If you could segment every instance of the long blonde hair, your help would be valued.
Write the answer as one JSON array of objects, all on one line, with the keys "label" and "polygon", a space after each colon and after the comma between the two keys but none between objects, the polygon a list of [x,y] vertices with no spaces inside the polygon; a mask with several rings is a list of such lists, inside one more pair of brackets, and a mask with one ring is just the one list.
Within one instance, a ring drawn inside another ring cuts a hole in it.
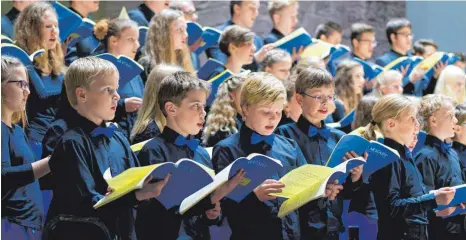
[{"label": "long blonde hair", "polygon": [[403,95],[391,94],[381,97],[374,106],[371,113],[372,119],[371,123],[367,124],[366,128],[362,135],[365,139],[370,140],[376,140],[377,136],[375,131],[379,131],[384,134],[382,130],[384,126],[384,122],[388,119],[393,118],[398,118],[403,111],[408,110],[415,111],[418,105],[411,99]]},{"label": "long blonde hair", "polygon": [[466,101],[466,88],[465,84],[459,89],[460,93],[456,95],[456,90],[459,86],[455,86],[455,79],[462,79],[463,82],[466,82],[466,76],[464,70],[458,67],[453,65],[449,65],[442,71],[440,75],[434,91],[435,94],[443,94],[452,97],[455,103],[458,104],[462,103]]},{"label": "long blonde hair", "polygon": [[143,97],[143,102],[141,107],[138,112],[138,116],[132,131],[130,138],[132,141],[136,135],[142,133],[146,129],[148,125],[151,121],[155,121],[161,132],[166,125],[166,119],[161,110],[158,103],[157,97],[157,93],[159,89],[161,83],[164,78],[176,72],[184,71],[181,67],[174,65],[163,64],[159,64],[153,68],[149,76],[145,86]]},{"label": "long blonde hair", "polygon": [[[23,69],[21,70],[25,71],[27,77],[28,73],[26,67],[16,58],[11,57],[7,56],[2,56],[1,59],[1,82],[2,84],[7,82],[11,78],[14,71],[18,69]],[[27,125],[27,119],[26,110],[22,111],[14,112],[11,120],[13,125],[21,121],[23,127],[24,129]],[[3,100],[4,98],[2,92],[2,108],[3,110],[4,106]]]},{"label": "long blonde hair", "polygon": [[225,81],[219,86],[217,94],[215,99],[210,110],[206,123],[206,127],[203,132],[203,141],[206,145],[209,137],[215,135],[218,131],[227,132],[230,134],[236,133],[238,130],[236,127],[236,123],[235,119],[238,113],[233,104],[233,101],[229,94],[236,90],[240,89],[246,77],[242,75],[238,75],[230,78]]},{"label": "long blonde hair", "polygon": [[361,67],[361,64],[355,61],[349,60],[345,60],[339,64],[336,71],[335,80],[335,92],[339,99],[343,104],[345,108],[345,112],[346,114],[356,108],[362,96],[361,94],[355,94],[355,88],[352,75],[353,69],[357,67]]},{"label": "long blonde hair", "polygon": [[[30,54],[40,49],[46,49],[41,33],[42,25],[43,24],[41,19],[45,12],[50,11],[56,16],[56,13],[54,9],[49,3],[43,2],[38,2],[28,6],[22,11],[17,20],[14,31],[15,35],[16,45],[25,51]],[[61,74],[63,70],[64,56],[59,40],[54,48],[47,51],[35,58],[35,66],[41,70],[44,75],[48,75],[51,73],[57,75]]]},{"label": "long blonde hair", "polygon": [[173,40],[171,37],[171,24],[176,20],[183,17],[183,13],[182,12],[170,9],[165,9],[155,15],[151,20],[146,39],[146,44],[144,47],[144,53],[141,62],[150,62],[149,68],[161,63],[181,65],[186,71],[195,73],[195,71],[192,65],[190,54],[187,46],[181,50],[175,50],[173,46]]}]

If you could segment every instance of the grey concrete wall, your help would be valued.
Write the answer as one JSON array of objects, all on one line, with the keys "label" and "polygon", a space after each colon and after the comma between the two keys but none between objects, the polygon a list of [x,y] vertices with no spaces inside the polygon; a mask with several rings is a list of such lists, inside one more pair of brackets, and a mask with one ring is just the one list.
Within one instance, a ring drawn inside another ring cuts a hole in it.
[{"label": "grey concrete wall", "polygon": [[[312,36],[317,25],[327,20],[331,20],[341,24],[344,29],[344,44],[349,44],[349,28],[352,23],[360,21],[368,23],[374,26],[377,30],[376,38],[380,45],[375,50],[375,56],[380,55],[388,49],[388,43],[385,36],[385,24],[389,18],[406,16],[406,2],[402,1],[400,2],[360,1],[304,1],[300,3],[300,23]],[[223,23],[230,18],[229,1],[194,1],[199,13],[199,21],[202,25],[213,26]],[[99,13],[92,14],[94,19],[103,17],[114,17],[118,15],[123,5],[129,10],[135,8],[141,2],[135,1],[101,1]],[[259,15],[253,29],[256,33],[262,36],[266,35],[270,30],[272,25],[267,10],[267,2],[261,2]],[[1,2],[3,15],[11,6],[11,2]]]}]

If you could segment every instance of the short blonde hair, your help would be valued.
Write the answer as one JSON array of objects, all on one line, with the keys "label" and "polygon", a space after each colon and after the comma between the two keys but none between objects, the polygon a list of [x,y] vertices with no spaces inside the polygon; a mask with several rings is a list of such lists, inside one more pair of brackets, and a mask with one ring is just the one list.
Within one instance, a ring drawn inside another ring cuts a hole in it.
[{"label": "short blonde hair", "polygon": [[389,85],[393,80],[398,79],[402,82],[403,76],[399,71],[395,70],[389,70],[384,72],[380,76],[375,79],[376,82],[375,83],[373,94],[374,96],[379,97],[383,96],[383,94],[381,91],[381,87],[384,86]]},{"label": "short blonde hair", "polygon": [[455,79],[462,79],[463,82],[466,82],[466,75],[464,71],[460,68],[456,66],[452,65],[448,65],[441,73],[440,75],[434,91],[435,94],[443,94],[452,97],[456,104],[462,103],[466,101],[466,88],[464,85],[460,90],[462,91],[457,95],[455,94],[457,86],[455,86]]},{"label": "short blonde hair", "polygon": [[273,0],[268,2],[268,11],[271,18],[273,19],[273,15],[276,14],[286,7],[296,4],[298,4],[299,3],[295,0]]},{"label": "short blonde hair", "polygon": [[89,89],[92,83],[97,79],[105,78],[110,75],[114,75],[119,79],[119,73],[117,69],[114,64],[106,60],[101,59],[97,57],[87,57],[78,59],[71,64],[66,73],[64,78],[64,82],[67,94],[68,101],[70,102],[71,106],[76,107],[77,105],[77,97],[75,93],[77,88],[84,88]]},{"label": "short blonde hair", "polygon": [[416,112],[417,106],[412,99],[402,95],[394,94],[390,94],[385,96],[384,96],[377,101],[372,110],[371,116],[372,118],[371,122],[367,125],[362,137],[368,140],[376,140],[377,138],[376,131],[383,129],[384,121],[393,118],[398,119],[401,113],[407,110]]},{"label": "short blonde hair", "polygon": [[276,102],[282,100],[286,103],[287,96],[286,94],[286,90],[282,82],[272,75],[268,73],[260,72],[255,73],[251,73],[246,77],[245,82],[242,88],[241,93],[241,107],[247,107],[258,104],[263,103],[267,104]]},{"label": "short blonde hair", "polygon": [[440,94],[430,94],[423,97],[420,103],[419,114],[421,122],[421,126],[423,130],[428,131],[428,121],[429,117],[439,110],[443,107],[444,107],[446,103],[451,103],[453,106],[453,100],[451,97]]}]

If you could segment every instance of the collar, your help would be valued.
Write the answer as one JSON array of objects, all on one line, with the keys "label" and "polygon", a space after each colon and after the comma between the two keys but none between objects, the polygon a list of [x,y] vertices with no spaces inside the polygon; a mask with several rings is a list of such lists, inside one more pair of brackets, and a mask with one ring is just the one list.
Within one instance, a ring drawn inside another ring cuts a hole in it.
[{"label": "collar", "polygon": [[11,22],[15,22],[18,17],[20,13],[20,11],[14,7],[12,7],[6,14],[7,17],[9,18]]},{"label": "collar", "polygon": [[72,7],[69,8],[69,9],[74,12],[78,14],[80,17],[85,18],[84,16],[75,9]]},{"label": "collar", "polygon": [[[172,143],[174,144],[178,137],[181,136],[181,135],[172,129],[167,126],[165,126],[160,136],[161,137],[168,142]],[[185,138],[188,140],[192,139],[192,137],[191,135],[187,135],[189,136]]]},{"label": "collar", "polygon": [[442,141],[438,138],[432,135],[427,134],[425,141],[425,145],[428,145],[436,148],[439,150],[444,153],[447,153],[451,146],[450,144]]},{"label": "collar", "polygon": [[391,52],[399,57],[408,56],[408,54],[402,54],[398,52],[394,51],[396,50],[390,49],[390,53]]},{"label": "collar", "polygon": [[[252,136],[258,134],[256,135],[262,136],[251,129],[243,123],[242,127],[241,127],[239,132],[240,134],[240,139],[241,143],[244,143],[248,145],[254,145],[261,144],[264,142],[260,142],[256,144],[252,144]],[[268,136],[276,135],[272,133],[272,134]],[[267,136],[263,136],[263,137],[267,137]]]},{"label": "collar", "polygon": [[143,3],[138,6],[140,7],[138,7],[143,14],[147,21],[150,22],[152,18],[155,14],[148,6]]},{"label": "collar", "polygon": [[408,148],[401,144],[397,142],[392,139],[388,138],[385,138],[383,144],[384,144],[389,147],[394,149],[397,150],[401,158],[406,160],[410,157],[413,157],[411,156],[407,156],[406,151]]},{"label": "collar", "polygon": [[69,112],[70,116],[70,120],[68,124],[72,126],[81,128],[86,134],[91,134],[97,127],[107,128],[105,122],[102,122],[102,124],[98,125],[81,115],[75,110],[76,111],[71,111]]},{"label": "collar", "polygon": [[280,39],[284,37],[284,34],[283,34],[278,30],[275,28],[274,27],[271,31],[271,34],[276,35],[278,39]]},{"label": "collar", "polygon": [[225,24],[226,28],[228,26],[235,25],[235,23],[231,20],[233,19],[229,19]]},{"label": "collar", "polygon": [[351,58],[358,58],[364,61],[367,61],[369,59],[365,59],[356,55],[356,54],[353,53],[355,52],[351,52]]},{"label": "collar", "polygon": [[309,130],[311,127],[315,128],[319,130],[322,130],[327,128],[324,121],[321,121],[321,126],[320,128],[316,126],[309,121],[302,115],[301,115],[298,120],[297,125],[300,130],[308,136]]},{"label": "collar", "polygon": [[453,148],[459,152],[462,152],[466,151],[466,145],[463,144],[459,142],[454,141],[456,142],[453,142]]}]

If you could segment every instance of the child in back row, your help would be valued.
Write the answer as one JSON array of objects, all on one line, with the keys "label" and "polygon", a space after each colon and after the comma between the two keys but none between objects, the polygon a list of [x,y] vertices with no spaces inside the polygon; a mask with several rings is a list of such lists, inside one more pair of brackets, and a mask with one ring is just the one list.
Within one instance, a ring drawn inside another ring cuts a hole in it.
[{"label": "child in back row", "polygon": [[[445,142],[448,139],[454,137],[458,121],[455,116],[455,111],[452,98],[442,95],[431,95],[423,96],[420,107],[420,114],[422,118],[423,127],[427,134],[424,145],[416,155],[415,160],[423,178],[423,182],[427,188],[428,191],[437,189],[443,187],[452,187],[466,183],[462,177],[462,169],[460,166],[460,160],[458,155],[451,147],[450,143]],[[433,239],[437,240],[442,239],[465,239],[466,237],[463,225],[465,219],[464,215],[460,215],[444,219],[435,217],[432,213],[429,217],[429,239]]]},{"label": "child in back row", "polygon": [[289,77],[293,63],[292,59],[289,53],[281,49],[272,49],[265,54],[262,64],[264,71],[270,73],[275,76],[278,80],[285,81]]},{"label": "child in back row", "polygon": [[132,208],[142,200],[158,196],[168,179],[157,183],[150,183],[146,181],[142,189],[133,192],[97,210],[92,207],[107,194],[108,186],[103,176],[105,170],[110,169],[111,175],[115,176],[129,168],[139,166],[139,162],[132,151],[126,138],[112,126],[106,126],[105,122],[114,118],[119,98],[117,92],[119,75],[115,66],[110,62],[94,57],[87,57],[74,61],[70,66],[65,77],[65,85],[68,99],[71,105],[76,111],[68,123],[68,129],[57,144],[49,162],[50,168],[53,173],[52,177],[54,182],[54,194],[47,218],[48,223],[52,233],[47,236],[53,239],[96,239],[100,234],[89,226],[85,227],[80,223],[65,223],[56,227],[52,226],[64,216],[78,218],[95,219],[96,224],[100,222],[109,233],[111,238],[130,239],[134,232],[134,221]]},{"label": "child in back row", "polygon": [[[181,159],[186,158],[191,159],[207,167],[212,168],[210,156],[206,150],[199,145],[200,141],[191,137],[197,135],[203,126],[206,114],[204,110],[209,90],[207,83],[198,79],[190,73],[182,71],[168,76],[160,83],[160,87],[157,93],[157,102],[163,114],[166,118],[166,125],[159,136],[155,137],[146,143],[138,154],[142,166],[168,162],[176,162]],[[230,192],[238,183],[244,174],[240,172],[233,178],[209,196],[202,200],[192,209],[182,216],[177,212],[178,206],[167,210],[157,199],[150,199],[139,206],[137,211],[136,228],[137,239],[152,239],[156,236],[161,239],[177,239],[182,221],[184,226],[182,230],[191,237],[197,239],[210,239],[208,224],[201,223],[209,219],[216,219],[220,213],[220,200]]]},{"label": "child in back row", "polygon": [[[363,191],[368,195],[373,192],[378,214],[378,230],[377,239],[381,240],[386,239],[427,239],[428,214],[439,205],[446,205],[452,200],[455,190],[448,188],[442,188],[434,193],[429,193],[422,181],[422,177],[407,146],[411,145],[419,130],[419,124],[417,120],[417,106],[411,99],[404,96],[391,94],[380,98],[374,106],[372,112],[372,121],[368,125],[362,136],[368,140],[376,140],[376,130],[380,131],[384,137],[383,144],[397,151],[400,157],[398,160],[377,171],[370,176],[368,185],[364,185],[358,190]],[[450,208],[443,212],[437,212],[438,216],[449,213]],[[368,202],[359,202],[353,204],[360,205],[366,206]]]},{"label": "child in back row", "polygon": [[[455,116],[458,120],[457,124],[457,128],[455,134],[453,145],[453,147],[457,152],[460,158],[460,161],[462,161],[464,166],[466,166],[466,103],[462,103],[464,104],[460,104],[455,107]],[[466,177],[466,175],[463,176]]]},{"label": "child in back row", "polygon": [[164,128],[166,124],[166,118],[160,109],[157,98],[157,94],[161,83],[164,78],[176,72],[183,71],[181,67],[175,65],[159,64],[152,69],[145,85],[142,105],[138,113],[138,117],[132,130],[130,137],[130,141],[134,144],[148,140],[160,134],[160,133]]},{"label": "child in back row", "polygon": [[[306,160],[295,141],[273,133],[280,120],[286,99],[286,91],[282,83],[270,74],[262,73],[251,73],[247,78],[241,90],[241,107],[245,121],[239,132],[232,135],[214,146],[212,159],[214,168],[217,174],[235,160],[241,157],[246,157],[253,153],[263,154],[278,160],[283,164],[283,168],[274,174],[270,179],[266,180],[244,199],[237,203],[228,199],[223,200],[222,205],[232,231],[231,239],[299,239],[300,235],[298,216],[296,210],[282,218],[277,217],[278,210],[285,199],[269,196],[270,193],[280,192],[284,185],[276,181],[292,170],[306,164]],[[334,196],[338,191],[331,184],[328,194]]]},{"label": "child in back row", "polygon": [[[344,134],[342,131],[327,127],[324,121],[334,108],[335,94],[333,79],[330,74],[326,70],[309,68],[304,70],[299,74],[295,86],[297,103],[302,107],[302,113],[297,122],[285,125],[278,128],[278,134],[290,138],[297,142],[308,163],[318,165],[325,166],[333,150],[341,138]],[[343,229],[341,216],[342,212],[342,201],[330,201],[326,198],[322,198],[311,202],[307,204],[300,209],[300,218],[301,238],[306,239],[322,238],[329,239],[338,239],[339,234]],[[362,168],[352,169],[352,181],[347,182],[345,190],[352,189],[349,183],[358,181],[362,172]],[[351,157],[356,157],[349,153]]]},{"label": "child in back row", "polygon": [[[96,23],[94,29],[94,33],[101,42],[104,53],[109,53],[117,57],[121,55],[134,60],[139,46],[139,33],[137,24],[134,21],[125,19],[117,19],[113,20],[103,19]],[[114,120],[125,136],[129,139],[131,131],[137,118],[137,110],[141,107],[144,85],[141,76],[138,75],[132,79],[120,80],[118,92],[120,98]]]},{"label": "child in back row", "polygon": [[238,132],[243,123],[243,118],[240,105],[240,98],[241,88],[245,79],[244,73],[236,76],[233,76],[223,82],[219,87],[216,98],[213,103],[206,121],[206,126],[204,129],[202,138],[203,140],[203,144],[207,147],[212,147],[220,141],[237,132]]}]

